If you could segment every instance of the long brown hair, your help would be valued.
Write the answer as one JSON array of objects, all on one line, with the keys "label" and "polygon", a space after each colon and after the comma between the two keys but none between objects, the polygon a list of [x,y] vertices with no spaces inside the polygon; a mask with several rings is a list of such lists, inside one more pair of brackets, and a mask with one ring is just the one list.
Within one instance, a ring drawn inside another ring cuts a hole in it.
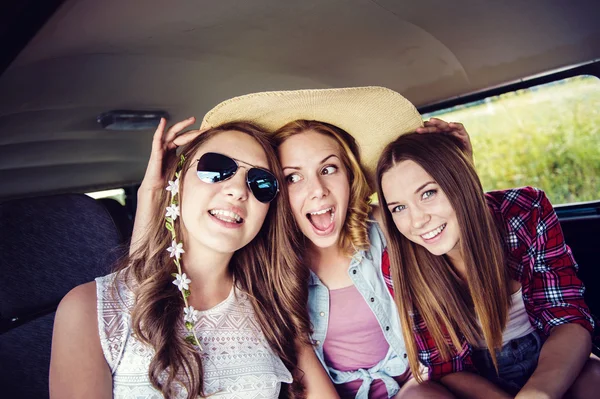
[{"label": "long brown hair", "polygon": [[[302,373],[297,367],[296,341],[309,344],[310,325],[307,310],[308,293],[306,283],[309,277],[309,270],[300,263],[298,256],[298,245],[287,232],[294,226],[286,190],[281,190],[276,199],[271,202],[266,218],[257,236],[243,248],[235,252],[230,262],[229,267],[236,283],[248,295],[261,328],[271,348],[292,373],[295,382],[287,389],[289,397],[302,397],[303,389],[299,382]],[[165,226],[164,209],[170,204],[166,189],[155,204],[152,223],[137,246],[137,250],[120,265],[120,278],[135,290],[136,299],[132,314],[133,331],[137,338],[154,348],[155,354],[149,368],[150,382],[167,398],[173,397],[182,384],[187,391],[188,398],[194,398],[203,393],[203,367],[199,353],[190,343],[186,342],[180,331],[184,303],[180,292],[172,282],[173,264],[166,249],[170,245],[171,237]],[[283,182],[282,171],[274,149],[272,138],[255,126],[247,123],[234,122],[221,125],[205,132],[185,147],[181,153],[186,157],[181,170],[187,170],[194,161],[193,156],[205,142],[225,131],[238,131],[253,137],[262,147],[267,156],[269,169]],[[177,167],[177,159],[167,166],[166,176],[174,177]],[[183,237],[180,223],[175,223],[177,237]],[[184,190],[184,179],[180,179],[180,193]]]},{"label": "long brown hair", "polygon": [[309,131],[313,131],[331,138],[339,145],[342,162],[346,170],[350,186],[350,194],[346,219],[340,237],[338,246],[352,254],[356,249],[365,250],[369,247],[368,231],[369,197],[373,192],[361,167],[359,148],[355,140],[349,133],[338,127],[324,122],[304,120],[296,120],[285,125],[277,130],[274,135],[278,147],[289,138],[295,135]]},{"label": "long brown hair", "polygon": [[[454,351],[461,350],[460,337],[464,336],[473,345],[482,334],[497,369],[495,349],[501,347],[510,301],[509,278],[501,232],[487,206],[483,189],[474,167],[463,151],[462,143],[452,136],[411,133],[401,136],[387,146],[378,162],[377,173],[378,193],[384,217],[384,226],[389,240],[388,245],[391,269],[395,290],[395,300],[399,311],[411,369],[419,381],[417,347],[411,327],[415,321],[411,315],[422,317],[443,359],[448,360]],[[408,160],[417,163],[432,177],[446,195],[455,211],[460,231],[460,248],[466,267],[466,285],[457,274],[446,256],[435,256],[423,247],[405,238],[396,228],[381,187],[382,176],[397,164]]]}]

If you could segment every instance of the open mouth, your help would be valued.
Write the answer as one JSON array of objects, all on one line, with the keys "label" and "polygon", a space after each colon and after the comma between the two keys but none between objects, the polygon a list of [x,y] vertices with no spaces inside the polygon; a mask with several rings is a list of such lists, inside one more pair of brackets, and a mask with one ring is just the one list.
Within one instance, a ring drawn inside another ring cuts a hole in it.
[{"label": "open mouth", "polygon": [[328,232],[334,225],[335,207],[330,207],[318,211],[307,213],[306,215],[308,219],[314,228],[315,229],[320,232]]},{"label": "open mouth", "polygon": [[421,236],[422,238],[426,240],[430,240],[438,236],[445,228],[447,224],[443,224],[443,225],[429,232],[422,235]]},{"label": "open mouth", "polygon": [[217,219],[227,223],[240,224],[245,220],[236,213],[232,211],[225,210],[221,210],[215,209],[217,210],[210,210],[209,213],[212,216]]}]

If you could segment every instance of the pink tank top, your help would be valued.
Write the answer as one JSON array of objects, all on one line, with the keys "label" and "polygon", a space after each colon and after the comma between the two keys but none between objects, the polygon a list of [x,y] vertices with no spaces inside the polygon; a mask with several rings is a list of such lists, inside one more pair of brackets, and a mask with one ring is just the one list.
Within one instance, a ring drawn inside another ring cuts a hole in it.
[{"label": "pink tank top", "polygon": [[[323,345],[324,356],[326,364],[340,371],[354,371],[360,369],[369,369],[381,361],[387,354],[389,347],[378,322],[376,318],[355,286],[351,286],[329,291],[330,299],[330,308],[329,321],[326,338]],[[337,385],[336,388],[341,398],[354,398],[363,381],[357,380],[348,383]],[[381,380],[377,379],[371,385],[368,398],[388,398],[385,385]]]}]

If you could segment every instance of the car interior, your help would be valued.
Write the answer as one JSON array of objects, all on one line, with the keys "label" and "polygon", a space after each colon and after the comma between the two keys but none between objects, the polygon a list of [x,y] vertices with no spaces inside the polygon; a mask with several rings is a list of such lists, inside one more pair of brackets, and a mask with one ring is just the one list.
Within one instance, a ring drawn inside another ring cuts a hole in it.
[{"label": "car interior", "polygon": [[[147,164],[157,115],[166,115],[170,124],[194,115],[199,122],[208,110],[227,98],[259,91],[382,85],[403,94],[425,115],[579,75],[600,77],[600,2],[584,0],[479,1],[471,0],[315,0],[293,1],[269,0],[172,1],[146,0],[73,0],[36,2],[27,0],[0,5],[0,38],[3,50],[0,62],[0,398],[48,398],[48,373],[54,313],[60,300],[72,287],[109,273],[116,260],[126,254],[134,219],[137,191]],[[600,314],[600,270],[597,247],[600,236],[600,190],[594,200],[555,206],[567,241],[579,265],[579,275],[586,285],[586,301],[595,314]],[[122,200],[89,197],[86,193],[122,188]],[[600,125],[595,125],[595,133],[600,144]],[[600,174],[584,178],[599,182]]]}]

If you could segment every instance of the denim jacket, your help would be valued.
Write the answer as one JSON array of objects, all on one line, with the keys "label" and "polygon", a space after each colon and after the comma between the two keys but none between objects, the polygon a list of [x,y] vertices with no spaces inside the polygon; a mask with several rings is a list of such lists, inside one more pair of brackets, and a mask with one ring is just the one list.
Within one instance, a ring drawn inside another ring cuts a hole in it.
[{"label": "denim jacket", "polygon": [[350,263],[348,270],[349,276],[375,316],[389,345],[388,353],[381,361],[371,368],[343,372],[327,366],[324,360],[323,344],[327,335],[329,315],[329,291],[312,271],[309,283],[309,313],[313,329],[312,339],[317,356],[328,373],[334,384],[342,384],[359,379],[364,380],[357,394],[355,399],[368,399],[369,389],[373,380],[380,379],[385,383],[389,397],[393,397],[399,390],[399,384],[392,378],[404,374],[409,368],[398,312],[392,296],[385,283],[381,267],[382,255],[386,245],[383,234],[377,223],[372,222],[369,228],[369,238],[371,245],[367,251],[357,251]]}]

